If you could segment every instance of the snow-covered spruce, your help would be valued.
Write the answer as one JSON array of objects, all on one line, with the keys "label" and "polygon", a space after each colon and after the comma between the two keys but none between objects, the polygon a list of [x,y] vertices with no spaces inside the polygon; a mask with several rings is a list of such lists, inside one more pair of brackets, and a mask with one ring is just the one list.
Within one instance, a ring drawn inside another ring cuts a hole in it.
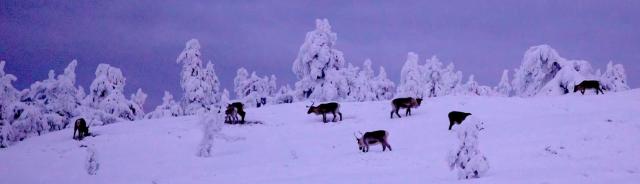
[{"label": "snow-covered spruce", "polygon": [[289,85],[284,85],[286,86],[281,86],[279,90],[277,92],[275,96],[275,102],[276,104],[289,103],[293,103],[294,101],[294,92]]},{"label": "snow-covered spruce", "polygon": [[453,93],[457,95],[463,95],[482,96],[494,96],[495,92],[490,87],[486,86],[480,86],[474,79],[474,75],[470,75],[467,82],[465,84],[459,85],[455,88]]},{"label": "snow-covered spruce", "polygon": [[130,99],[131,103],[131,105],[130,106],[136,115],[135,119],[143,119],[144,115],[145,115],[144,104],[146,100],[148,95],[142,91],[143,90],[139,88],[136,92],[137,93],[132,94]]},{"label": "snow-covered spruce", "polygon": [[509,79],[508,73],[510,72],[508,70],[504,70],[501,78],[499,83],[494,89],[495,94],[499,96],[508,97],[510,96],[512,89]]},{"label": "snow-covered spruce", "polygon": [[470,115],[460,126],[454,126],[453,130],[457,135],[459,143],[454,149],[449,152],[447,159],[448,164],[452,170],[457,170],[459,179],[469,179],[483,177],[489,169],[488,159],[479,151],[479,132],[484,129],[484,123]]},{"label": "snow-covered spruce", "polygon": [[190,115],[204,113],[209,111],[215,107],[212,106],[220,100],[219,82],[214,70],[212,62],[207,63],[206,67],[204,66],[201,57],[199,40],[191,39],[186,43],[186,47],[178,56],[176,60],[178,64],[182,63],[183,65],[181,73],[181,86],[184,92],[181,104],[184,111],[185,115]]},{"label": "snow-covered spruce", "polygon": [[607,65],[606,69],[605,71],[600,78],[602,86],[605,90],[614,92],[628,90],[631,88],[627,85],[626,73],[622,64],[615,64],[615,65],[610,61]]},{"label": "snow-covered spruce", "polygon": [[307,33],[304,43],[301,46],[297,56],[293,63],[292,70],[299,80],[295,84],[297,99],[314,99],[322,101],[330,101],[345,98],[348,89],[345,78],[342,74],[341,70],[345,67],[346,63],[342,52],[334,48],[337,38],[337,34],[331,31],[331,27],[327,19],[316,19],[316,29]]},{"label": "snow-covered spruce", "polygon": [[95,73],[96,77],[91,84],[89,93],[85,99],[85,102],[89,108],[84,108],[82,114],[94,125],[103,125],[125,120],[136,120],[142,117],[144,112],[135,110],[136,104],[125,98],[123,92],[126,80],[119,68],[113,67],[107,64],[99,64]]},{"label": "snow-covered spruce", "polygon": [[461,82],[462,78],[462,72],[458,71],[455,71],[455,67],[453,63],[450,63],[445,67],[436,56],[432,56],[431,58],[426,60],[425,66],[422,66],[423,79],[426,96],[431,97],[444,96],[449,95],[455,93],[455,88],[459,86]]},{"label": "snow-covered spruce", "polygon": [[392,98],[394,93],[393,92],[395,84],[388,79],[385,72],[383,67],[381,67],[378,76],[376,76],[372,68],[372,63],[370,59],[366,59],[360,71],[358,67],[355,67],[350,64],[345,71],[345,76],[349,87],[349,91],[347,97],[347,101],[368,101],[387,100]]},{"label": "snow-covered spruce", "polygon": [[401,97],[424,97],[423,79],[422,74],[420,67],[418,63],[418,55],[410,51],[407,55],[407,59],[402,68],[400,81],[397,90],[396,96]]},{"label": "snow-covered spruce", "polygon": [[265,76],[261,78],[257,76],[256,72],[254,72],[249,76],[248,72],[245,68],[241,68],[236,71],[237,75],[234,79],[234,91],[238,100],[242,102],[248,107],[260,107],[274,101],[274,97],[276,93],[276,77],[273,75],[270,77]]},{"label": "snow-covered spruce", "polygon": [[167,91],[165,91],[162,99],[163,103],[155,108],[155,110],[145,115],[146,120],[147,119],[156,119],[166,117],[175,117],[183,115],[184,113],[180,104],[175,101],[174,102],[173,96]]}]

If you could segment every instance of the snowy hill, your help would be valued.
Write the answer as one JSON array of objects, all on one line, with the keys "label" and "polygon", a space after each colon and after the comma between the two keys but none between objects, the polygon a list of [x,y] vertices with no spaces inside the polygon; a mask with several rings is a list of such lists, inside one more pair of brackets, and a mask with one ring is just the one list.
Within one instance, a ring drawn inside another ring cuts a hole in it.
[{"label": "snowy hill", "polygon": [[[640,89],[602,95],[569,95],[548,97],[520,98],[449,96],[426,99],[411,117],[389,119],[390,101],[349,103],[342,103],[343,122],[322,124],[320,116],[306,115],[305,102],[248,109],[247,120],[260,120],[265,124],[225,126],[222,132],[228,136],[243,137],[244,140],[231,141],[215,140],[213,157],[203,158],[195,156],[203,133],[197,116],[119,123],[103,126],[92,127],[91,131],[99,135],[80,142],[71,139],[71,128],[28,139],[0,151],[0,183],[155,183],[159,184],[172,183],[637,183],[640,172]],[[483,178],[470,180],[458,180],[456,172],[450,171],[446,162],[446,154],[457,145],[454,133],[448,130],[447,113],[453,110],[472,112],[472,116],[485,121],[485,128],[480,134],[480,150],[487,156],[491,168]],[[357,131],[370,131],[380,129],[389,131],[389,142],[394,150],[382,153],[380,145],[374,145],[369,153],[359,152],[353,134]],[[86,168],[89,153],[84,145],[96,151],[95,159],[99,165],[96,175],[88,175]]]}]

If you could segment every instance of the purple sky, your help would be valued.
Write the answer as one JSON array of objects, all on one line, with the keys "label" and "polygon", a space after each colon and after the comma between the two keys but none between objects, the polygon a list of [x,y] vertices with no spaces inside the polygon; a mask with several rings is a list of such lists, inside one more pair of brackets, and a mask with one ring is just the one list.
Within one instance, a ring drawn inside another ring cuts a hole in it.
[{"label": "purple sky", "polygon": [[6,71],[19,77],[15,85],[19,89],[27,88],[33,81],[46,79],[48,70],[53,69],[59,74],[72,59],[78,59],[78,84],[87,88],[93,79],[96,66],[102,62],[121,68],[127,80],[125,91],[127,96],[140,87],[148,94],[146,112],[160,103],[163,91],[167,90],[180,98],[179,74],[180,66],[174,62],[189,38],[196,38],[200,40],[205,61],[212,61],[223,86],[231,91],[233,78],[238,67],[244,67],[251,71],[258,70],[258,75],[277,74],[279,84],[293,84],[296,79],[290,68],[306,33],[314,29],[316,18],[328,18],[333,28],[338,34],[337,48],[344,52],[347,61],[360,66],[366,58],[371,58],[376,69],[381,65],[385,66],[391,80],[398,82],[400,69],[409,51],[419,53],[421,63],[435,53],[444,63],[454,62],[457,69],[463,71],[466,79],[469,74],[475,74],[477,81],[484,85],[496,86],[503,69],[514,69],[520,64],[524,52],[531,46],[545,43],[551,45],[565,58],[589,60],[595,68],[603,69],[609,60],[624,64],[631,88],[637,87],[640,74],[640,1],[534,1],[483,1],[438,3],[425,1],[366,4],[348,1],[315,1],[311,2],[293,1],[282,1],[251,3],[232,1],[227,2],[147,1],[51,1],[39,2],[4,0],[0,3],[0,59],[7,61]]}]

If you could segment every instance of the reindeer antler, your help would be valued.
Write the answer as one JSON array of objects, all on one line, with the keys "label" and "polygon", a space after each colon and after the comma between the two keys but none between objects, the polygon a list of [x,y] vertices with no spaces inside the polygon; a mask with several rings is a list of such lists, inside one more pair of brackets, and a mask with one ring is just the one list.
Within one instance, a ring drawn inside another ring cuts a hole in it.
[{"label": "reindeer antler", "polygon": [[305,107],[310,107],[314,105],[315,103],[316,102],[312,100],[312,104],[308,106]]}]

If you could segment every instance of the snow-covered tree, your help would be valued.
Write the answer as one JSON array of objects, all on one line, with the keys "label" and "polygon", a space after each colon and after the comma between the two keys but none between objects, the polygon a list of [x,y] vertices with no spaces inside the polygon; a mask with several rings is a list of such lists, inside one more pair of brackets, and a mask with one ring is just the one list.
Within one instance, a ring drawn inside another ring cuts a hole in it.
[{"label": "snow-covered tree", "polygon": [[481,96],[493,96],[496,94],[495,93],[492,88],[488,86],[480,85],[475,81],[474,76],[475,75],[470,75],[468,81],[464,84],[457,86],[454,93],[458,95],[462,95]]},{"label": "snow-covered tree", "polygon": [[249,77],[248,72],[245,68],[241,68],[237,70],[237,75],[234,80],[234,90],[236,94],[236,98],[244,103],[249,107],[260,107],[267,104],[274,92],[271,91],[275,88],[275,75],[270,78],[266,76],[262,77],[258,77],[254,71]]},{"label": "snow-covered tree", "polygon": [[294,101],[294,92],[289,85],[285,85],[287,86],[281,86],[276,95],[275,96],[275,102],[276,104],[289,103],[293,103]]},{"label": "snow-covered tree", "polygon": [[600,78],[601,80],[602,86],[605,90],[614,92],[628,90],[630,89],[628,85],[627,84],[626,74],[624,68],[622,64],[615,64],[615,65],[610,61],[607,65],[604,75],[603,73]]},{"label": "snow-covered tree", "polygon": [[15,136],[19,132],[14,132],[14,128],[11,123],[13,122],[16,114],[16,106],[23,103],[19,103],[19,91],[13,87],[13,82],[18,79],[14,75],[5,73],[4,69],[6,62],[4,61],[0,61],[0,148],[4,148],[9,146],[13,142],[17,141],[18,137],[27,137],[25,136]]},{"label": "snow-covered tree", "polygon": [[186,47],[178,56],[176,60],[178,64],[182,63],[183,65],[181,73],[181,86],[184,92],[182,102],[181,104],[186,115],[190,115],[202,113],[210,111],[220,98],[219,89],[219,82],[212,65],[210,62],[204,67],[202,62],[199,42],[195,39],[191,39],[186,43]]},{"label": "snow-covered tree", "polygon": [[512,86],[516,96],[526,97],[536,95],[548,82],[552,80],[561,68],[560,63],[563,60],[554,49],[547,45],[540,45],[529,48],[525,53],[521,66],[515,70]]},{"label": "snow-covered tree", "polygon": [[90,112],[92,109],[87,109],[83,112],[85,116],[89,116],[91,122],[100,125],[113,123],[122,120],[134,120],[138,117],[138,113],[134,111],[129,100],[126,99],[123,93],[126,79],[124,77],[120,69],[106,64],[99,64],[95,73],[96,77],[91,84],[89,93],[85,99],[85,103],[87,103],[90,108],[95,109],[102,112]]},{"label": "snow-covered tree", "polygon": [[144,108],[144,104],[148,95],[142,91],[143,90],[139,88],[136,93],[131,95],[130,102],[130,108],[131,106],[133,112],[136,116],[135,119],[141,119],[144,117],[145,113]]},{"label": "snow-covered tree", "polygon": [[500,81],[499,83],[494,89],[497,95],[501,96],[506,97],[510,96],[512,89],[511,85],[510,84],[508,73],[508,70],[504,70]]},{"label": "snow-covered tree", "polygon": [[389,100],[393,98],[395,89],[395,85],[392,81],[387,78],[387,75],[385,70],[384,67],[380,66],[378,76],[375,77],[373,86],[374,91],[376,98],[376,100]]},{"label": "snow-covered tree", "polygon": [[451,170],[456,169],[458,172],[458,179],[465,179],[478,178],[484,176],[489,169],[489,164],[487,158],[480,152],[479,145],[479,132],[485,128],[482,122],[472,117],[468,117],[460,126],[456,126],[453,130],[457,133],[457,137],[459,141],[459,145],[449,152],[447,159],[448,164]]},{"label": "snow-covered tree", "polygon": [[437,56],[433,55],[430,59],[427,59],[425,64],[422,69],[423,80],[424,84],[423,87],[425,91],[427,97],[435,97],[441,95],[443,89],[441,89],[442,86],[440,81],[443,79],[442,72],[442,64],[437,57]]},{"label": "snow-covered tree", "polygon": [[345,93],[346,93],[345,100],[352,101],[365,101],[363,100],[359,100],[359,98],[363,98],[361,96],[362,92],[366,90],[368,83],[364,80],[363,76],[360,76],[360,68],[355,66],[351,63],[349,63],[346,68],[342,70],[342,75],[347,87]]},{"label": "snow-covered tree", "polygon": [[175,117],[183,115],[184,113],[180,104],[173,100],[173,96],[167,91],[165,91],[162,99],[163,103],[155,108],[155,110],[147,114],[145,118],[148,119],[154,119],[166,117]]},{"label": "snow-covered tree", "polygon": [[268,84],[267,87],[267,94],[269,97],[273,97],[277,94],[278,90],[277,85],[277,80],[276,76],[272,74],[269,78]]},{"label": "snow-covered tree", "polygon": [[295,83],[298,99],[314,99],[324,101],[333,100],[346,97],[346,92],[348,92],[346,81],[339,71],[344,68],[346,63],[342,52],[334,48],[337,38],[337,34],[331,31],[331,27],[327,19],[316,19],[316,29],[307,33],[305,41],[300,48],[298,55],[293,63],[292,70],[299,80]]},{"label": "snow-covered tree", "polygon": [[455,71],[455,67],[453,63],[449,63],[440,73],[441,77],[439,83],[437,83],[440,87],[436,88],[439,89],[436,93],[437,96],[445,96],[450,94],[453,93],[456,87],[461,85],[462,79],[462,72],[460,71]]},{"label": "snow-covered tree", "polygon": [[402,68],[401,73],[401,77],[400,82],[397,88],[396,97],[424,97],[424,92],[423,83],[424,85],[423,77],[421,67],[418,63],[418,55],[412,52],[409,52],[405,63]]},{"label": "snow-covered tree", "polygon": [[234,79],[234,90],[237,99],[242,99],[246,96],[248,95],[246,90],[247,82],[249,78],[249,72],[244,68],[239,68],[236,72],[236,76]]}]

